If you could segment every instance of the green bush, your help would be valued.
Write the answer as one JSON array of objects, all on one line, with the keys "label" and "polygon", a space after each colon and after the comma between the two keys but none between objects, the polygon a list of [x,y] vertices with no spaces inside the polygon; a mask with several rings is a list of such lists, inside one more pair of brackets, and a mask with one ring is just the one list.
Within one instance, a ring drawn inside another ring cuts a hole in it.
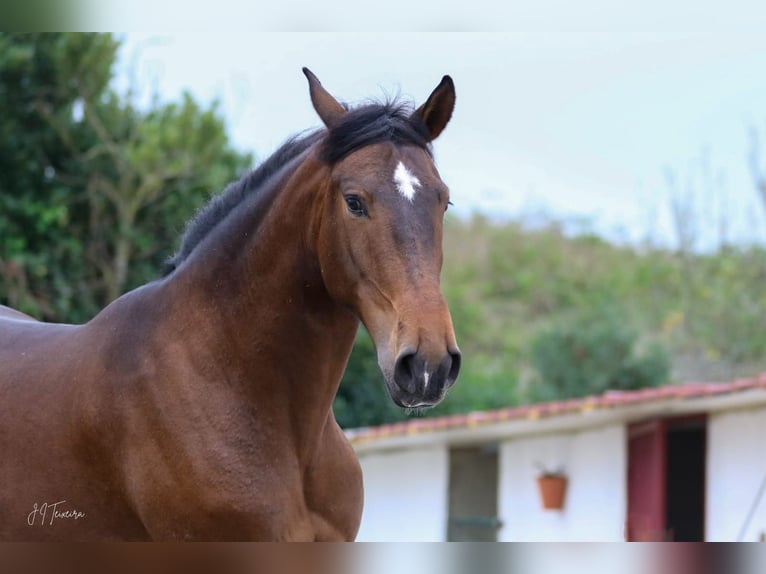
[{"label": "green bush", "polygon": [[517,377],[516,372],[507,362],[502,352],[496,353],[481,353],[465,355],[458,380],[441,403],[434,408],[423,412],[423,416],[439,416],[497,409],[513,406],[519,403]]},{"label": "green bush", "polygon": [[667,352],[657,343],[649,344],[642,350],[637,331],[631,327],[624,311],[611,305],[577,313],[558,321],[542,331],[532,343],[530,355],[532,365],[538,375],[530,393],[532,400],[553,400],[599,394],[609,389],[627,390],[661,385],[668,381],[670,370],[670,361]]}]

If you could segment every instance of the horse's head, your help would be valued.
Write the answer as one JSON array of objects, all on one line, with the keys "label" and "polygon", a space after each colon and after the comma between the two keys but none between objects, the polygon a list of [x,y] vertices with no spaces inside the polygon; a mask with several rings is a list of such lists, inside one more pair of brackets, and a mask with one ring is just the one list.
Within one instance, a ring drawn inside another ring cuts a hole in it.
[{"label": "horse's head", "polygon": [[439,280],[443,257],[442,248],[443,218],[449,202],[449,190],[439,177],[428,146],[442,131],[451,117],[455,100],[454,84],[447,75],[422,106],[411,112],[394,105],[372,105],[348,111],[327,92],[312,73],[304,69],[309,81],[312,103],[328,130],[320,152],[331,170],[324,186],[324,209],[319,231],[319,258],[325,283],[332,297],[353,309],[374,340],[379,363],[390,396],[398,405],[408,407],[436,405],[457,379],[461,360],[448,307],[441,292]]}]

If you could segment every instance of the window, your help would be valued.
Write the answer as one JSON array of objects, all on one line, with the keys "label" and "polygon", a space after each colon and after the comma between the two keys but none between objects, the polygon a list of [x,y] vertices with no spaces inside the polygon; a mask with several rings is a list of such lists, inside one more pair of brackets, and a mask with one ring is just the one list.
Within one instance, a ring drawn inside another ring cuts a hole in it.
[{"label": "window", "polygon": [[453,448],[450,452],[449,489],[449,508],[448,541],[497,541],[497,530],[501,525],[497,517],[498,465],[497,445],[488,445],[483,447],[471,447]]}]

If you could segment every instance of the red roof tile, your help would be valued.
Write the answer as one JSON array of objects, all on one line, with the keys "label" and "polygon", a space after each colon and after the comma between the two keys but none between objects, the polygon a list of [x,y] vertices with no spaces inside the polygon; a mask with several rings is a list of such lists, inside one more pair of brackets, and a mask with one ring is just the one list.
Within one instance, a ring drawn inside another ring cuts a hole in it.
[{"label": "red roof tile", "polygon": [[420,434],[440,430],[471,428],[498,422],[527,419],[532,420],[600,409],[624,407],[641,403],[656,402],[668,399],[689,399],[734,393],[757,388],[766,389],[766,372],[753,378],[722,382],[700,383],[696,382],[630,391],[606,391],[602,395],[486,411],[431,418],[424,418],[373,427],[350,430],[346,433],[352,443],[362,443],[386,437]]}]

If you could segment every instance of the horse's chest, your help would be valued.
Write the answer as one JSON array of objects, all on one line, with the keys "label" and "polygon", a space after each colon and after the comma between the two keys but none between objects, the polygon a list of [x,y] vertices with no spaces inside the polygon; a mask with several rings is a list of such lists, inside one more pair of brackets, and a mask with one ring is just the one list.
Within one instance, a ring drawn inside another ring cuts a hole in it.
[{"label": "horse's chest", "polygon": [[319,444],[307,465],[291,453],[259,449],[257,456],[222,456],[223,448],[211,449],[204,455],[181,461],[186,472],[171,467],[165,475],[159,458],[152,464],[142,464],[143,473],[132,477],[137,488],[132,491],[136,507],[152,539],[240,540],[354,540],[360,523],[363,499],[361,469],[355,454],[340,432]]},{"label": "horse's chest", "polygon": [[342,443],[329,448],[323,456],[318,457],[320,463],[308,468],[304,476],[304,489],[305,501],[316,540],[354,540],[361,520],[363,501],[363,487],[361,470],[358,459],[344,438]]}]

